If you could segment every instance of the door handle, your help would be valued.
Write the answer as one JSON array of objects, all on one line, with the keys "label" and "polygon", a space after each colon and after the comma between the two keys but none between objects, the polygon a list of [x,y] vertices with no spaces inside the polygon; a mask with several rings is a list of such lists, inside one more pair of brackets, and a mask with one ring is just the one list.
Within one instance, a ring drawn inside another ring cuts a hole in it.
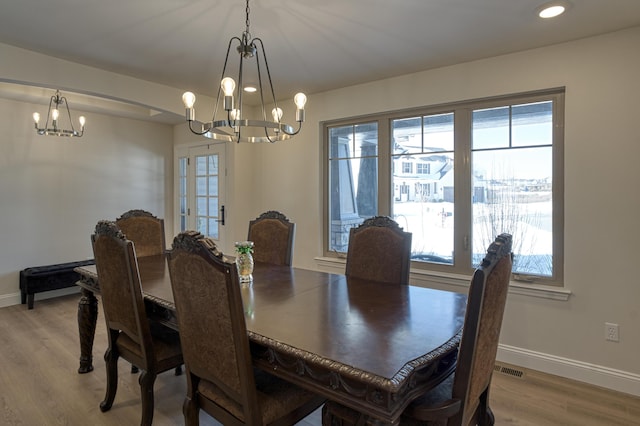
[{"label": "door handle", "polygon": [[221,223],[220,224],[224,226],[225,224],[225,205],[221,206],[220,211],[221,215],[219,216],[222,218],[216,221]]}]

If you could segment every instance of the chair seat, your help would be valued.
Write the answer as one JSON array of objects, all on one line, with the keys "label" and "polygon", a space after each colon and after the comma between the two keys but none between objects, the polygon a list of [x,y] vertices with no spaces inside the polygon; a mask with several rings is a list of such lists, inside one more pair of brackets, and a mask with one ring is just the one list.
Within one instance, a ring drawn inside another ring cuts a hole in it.
[{"label": "chair seat", "polygon": [[[153,335],[153,347],[157,364],[158,371],[166,371],[182,364],[182,353],[178,333],[173,333],[174,337],[170,334],[159,336]],[[142,358],[143,356],[140,350],[140,344],[136,342],[124,333],[121,332],[116,341],[116,345],[124,359],[131,359],[131,357]],[[142,368],[143,366],[138,365],[136,366]]]},{"label": "chair seat", "polygon": [[[254,376],[256,385],[258,402],[262,413],[263,425],[276,423],[281,419],[289,416],[296,408],[309,404],[317,405],[317,401],[322,399],[314,394],[261,370],[255,369]],[[199,383],[198,390],[202,395],[224,408],[241,421],[245,422],[242,407],[232,399],[227,397],[213,382],[202,379]]]}]

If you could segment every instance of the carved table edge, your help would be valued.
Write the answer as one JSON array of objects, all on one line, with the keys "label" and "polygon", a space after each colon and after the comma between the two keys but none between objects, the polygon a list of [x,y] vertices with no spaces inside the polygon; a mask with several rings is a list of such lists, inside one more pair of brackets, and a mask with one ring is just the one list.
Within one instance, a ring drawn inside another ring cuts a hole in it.
[{"label": "carved table edge", "polygon": [[402,388],[407,386],[407,378],[424,366],[431,364],[433,361],[442,357],[456,349],[459,345],[462,333],[461,329],[453,338],[428,354],[417,358],[407,363],[390,379],[368,372],[363,371],[333,360],[328,360],[318,355],[280,342],[250,331],[248,332],[251,340],[283,354],[297,358],[334,372],[344,377],[348,377],[355,380],[372,385],[379,389],[392,393],[398,393]]}]

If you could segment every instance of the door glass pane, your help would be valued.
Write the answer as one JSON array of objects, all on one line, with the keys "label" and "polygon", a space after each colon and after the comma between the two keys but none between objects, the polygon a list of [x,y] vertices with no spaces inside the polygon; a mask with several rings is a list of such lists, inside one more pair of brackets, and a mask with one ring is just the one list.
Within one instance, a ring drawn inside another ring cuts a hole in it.
[{"label": "door glass pane", "polygon": [[215,239],[219,239],[219,230],[218,226],[219,212],[219,178],[218,173],[219,169],[218,164],[219,159],[217,154],[195,156],[196,164],[196,220],[198,231],[204,235]]},{"label": "door glass pane", "polygon": [[178,159],[178,171],[179,189],[178,200],[180,208],[179,212],[179,216],[180,230],[182,231],[186,230],[187,214],[187,173],[188,157],[182,157]]},{"label": "door glass pane", "polygon": [[412,233],[412,250],[411,259],[417,261],[453,264],[454,234],[453,220],[454,216],[453,198],[454,192],[453,167],[454,129],[454,113],[445,113],[392,121],[394,148],[392,172],[393,207],[393,217],[405,231]]},{"label": "door glass pane", "polygon": [[[490,120],[491,114],[480,114],[481,119],[476,123],[476,115],[474,111],[472,166],[473,264],[478,264],[491,241],[500,233],[505,232],[513,235],[514,266],[513,272],[527,275],[552,276],[553,237],[552,216],[553,159],[552,146],[552,101],[501,108],[495,120]],[[483,142],[476,145],[476,136]],[[504,141],[505,135],[510,135],[510,140]],[[504,118],[505,108],[510,117]]]}]

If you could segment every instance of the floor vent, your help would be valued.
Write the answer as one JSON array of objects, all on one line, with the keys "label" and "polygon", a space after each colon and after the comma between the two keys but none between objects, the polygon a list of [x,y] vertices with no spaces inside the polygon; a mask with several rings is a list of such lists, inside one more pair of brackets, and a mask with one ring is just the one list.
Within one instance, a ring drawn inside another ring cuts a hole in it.
[{"label": "floor vent", "polygon": [[495,365],[494,367],[494,371],[503,374],[513,376],[513,377],[524,378],[524,371],[509,367],[499,366],[501,365]]}]

